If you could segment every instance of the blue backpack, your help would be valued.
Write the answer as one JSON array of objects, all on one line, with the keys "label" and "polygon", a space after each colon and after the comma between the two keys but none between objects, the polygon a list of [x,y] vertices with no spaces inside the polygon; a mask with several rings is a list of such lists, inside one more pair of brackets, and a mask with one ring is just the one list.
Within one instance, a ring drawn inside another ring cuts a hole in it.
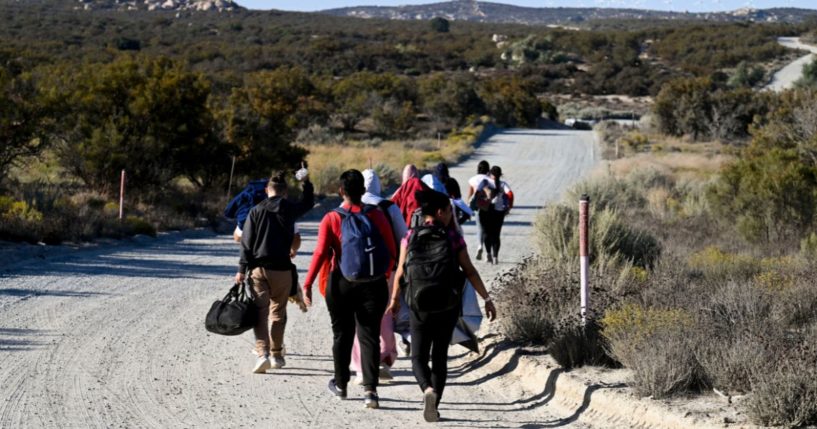
[{"label": "blue backpack", "polygon": [[340,208],[333,210],[341,216],[341,252],[340,265],[341,273],[348,282],[367,282],[384,278],[389,268],[388,264],[390,257],[389,252],[379,231],[366,214],[377,209],[377,206],[365,205],[360,212],[356,213]]}]

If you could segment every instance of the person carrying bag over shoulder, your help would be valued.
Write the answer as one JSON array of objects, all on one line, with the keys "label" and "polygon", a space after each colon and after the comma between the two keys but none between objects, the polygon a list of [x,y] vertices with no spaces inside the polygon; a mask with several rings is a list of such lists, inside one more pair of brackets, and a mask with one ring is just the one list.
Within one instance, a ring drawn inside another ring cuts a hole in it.
[{"label": "person carrying bag over shoulder", "polygon": [[[401,243],[398,267],[389,306],[386,311],[398,315],[400,308],[400,282],[405,276],[406,300],[410,309],[412,346],[411,351],[413,372],[423,394],[423,413],[425,421],[434,422],[439,420],[438,407],[446,384],[448,351],[455,325],[461,313],[463,284],[466,277],[485,302],[485,312],[492,322],[496,316],[496,310],[486,289],[467,252],[465,241],[454,225],[451,202],[447,196],[435,191],[419,191],[416,195],[424,217],[423,224],[410,230]],[[433,364],[429,368],[429,359]]]}]

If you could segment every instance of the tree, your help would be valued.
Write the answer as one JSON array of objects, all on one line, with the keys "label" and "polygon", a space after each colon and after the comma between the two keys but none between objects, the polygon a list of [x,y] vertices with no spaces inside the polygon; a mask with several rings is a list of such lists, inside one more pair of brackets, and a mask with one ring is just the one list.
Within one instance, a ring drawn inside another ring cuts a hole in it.
[{"label": "tree", "polygon": [[5,69],[0,66],[0,180],[5,178],[9,168],[17,161],[23,157],[37,155],[44,145],[46,138],[42,125],[45,114],[45,110],[39,93],[35,87],[32,75],[13,76]]},{"label": "tree", "polygon": [[233,90],[227,110],[223,112],[224,128],[224,137],[238,161],[236,167],[241,174],[253,177],[269,175],[272,170],[282,168],[293,168],[307,155],[305,149],[291,145],[294,136],[293,127],[306,124],[310,112],[317,111],[322,104],[317,98],[314,84],[298,69],[279,69],[271,72],[259,72],[248,77],[244,85]]},{"label": "tree", "polygon": [[525,127],[533,127],[541,116],[542,110],[542,105],[536,97],[529,83],[516,76],[501,76],[482,82],[479,94],[486,106],[486,110],[494,117],[499,124],[510,127],[518,126]]},{"label": "tree", "polygon": [[713,208],[726,219],[735,219],[738,229],[745,238],[751,241],[780,242],[781,246],[798,243],[802,236],[814,226],[817,207],[817,126],[810,121],[817,117],[817,91],[798,90],[782,94],[764,124],[753,128],[753,140],[736,161],[724,168],[717,182],[710,188],[709,195]]},{"label": "tree", "polygon": [[214,161],[212,144],[213,119],[208,108],[209,85],[201,74],[188,72],[183,65],[166,58],[151,59],[129,58],[105,65],[92,64],[84,67],[57,82],[61,107],[58,113],[59,124],[56,136],[60,141],[59,154],[62,164],[89,187],[105,193],[115,187],[120,170],[125,168],[135,191],[150,193],[166,188],[177,177],[185,175],[196,181],[196,173],[204,170],[204,164]]},{"label": "tree", "polygon": [[435,73],[417,78],[418,96],[424,111],[433,118],[443,120],[449,120],[459,124],[466,120],[471,115],[483,113],[484,109],[483,103],[476,91],[476,82],[472,75],[464,73]]},{"label": "tree", "polygon": [[433,30],[437,32],[444,33],[450,32],[448,31],[450,26],[449,21],[444,18],[440,17],[435,17],[430,20],[430,25]]}]

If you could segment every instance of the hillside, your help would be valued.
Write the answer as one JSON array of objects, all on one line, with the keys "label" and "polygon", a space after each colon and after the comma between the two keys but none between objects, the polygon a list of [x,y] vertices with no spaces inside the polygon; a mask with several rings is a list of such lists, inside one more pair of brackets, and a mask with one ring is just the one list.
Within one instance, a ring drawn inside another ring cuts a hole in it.
[{"label": "hillside", "polygon": [[531,25],[576,25],[590,21],[603,20],[661,20],[727,22],[776,22],[799,23],[810,17],[817,15],[817,10],[790,8],[753,9],[745,8],[729,12],[688,13],[650,10],[603,8],[533,8],[496,3],[465,0],[452,1],[421,5],[409,5],[393,7],[365,6],[342,8],[325,10],[320,13],[338,16],[350,16],[362,18],[379,18],[397,20],[426,20],[436,17],[443,17],[450,20],[501,23],[513,23]]},{"label": "hillside", "polygon": [[145,10],[152,11],[156,10],[173,11],[219,11],[217,12],[240,10],[245,9],[231,0],[78,0],[77,4],[74,5],[74,9],[89,10],[113,10],[126,11]]}]

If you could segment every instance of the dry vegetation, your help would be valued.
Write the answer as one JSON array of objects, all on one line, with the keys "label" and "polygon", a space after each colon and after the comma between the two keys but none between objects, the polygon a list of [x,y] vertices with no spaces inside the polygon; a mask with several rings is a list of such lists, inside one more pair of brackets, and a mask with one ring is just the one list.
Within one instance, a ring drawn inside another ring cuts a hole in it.
[{"label": "dry vegetation", "polygon": [[[639,395],[663,398],[713,390],[741,397],[739,404],[755,424],[793,427],[817,424],[817,379],[814,364],[817,359],[817,290],[815,286],[817,239],[807,205],[799,215],[805,226],[794,225],[784,216],[760,219],[785,232],[785,240],[758,240],[735,219],[750,214],[722,210],[734,197],[723,193],[723,181],[765,173],[769,185],[801,186],[809,181],[811,161],[806,158],[787,157],[788,163],[757,164],[751,169],[741,165],[768,152],[758,151],[758,145],[787,144],[785,139],[771,137],[803,109],[796,107],[779,111],[753,131],[753,141],[696,142],[687,137],[666,137],[647,126],[635,130],[602,123],[597,129],[607,162],[591,179],[576,186],[565,200],[575,202],[577,194],[589,193],[594,210],[591,214],[592,322],[583,333],[578,327],[578,284],[576,264],[577,207],[557,205],[546,208],[536,225],[539,254],[504,279],[502,298],[508,317],[501,322],[505,334],[513,340],[546,344],[555,358],[566,367],[602,361],[600,353],[632,370],[632,387]],[[761,187],[741,198],[752,198],[756,206],[780,204],[789,217],[804,205],[755,198],[763,192]],[[797,146],[800,153],[811,148],[807,142]],[[577,349],[587,357],[575,357]]]}]

